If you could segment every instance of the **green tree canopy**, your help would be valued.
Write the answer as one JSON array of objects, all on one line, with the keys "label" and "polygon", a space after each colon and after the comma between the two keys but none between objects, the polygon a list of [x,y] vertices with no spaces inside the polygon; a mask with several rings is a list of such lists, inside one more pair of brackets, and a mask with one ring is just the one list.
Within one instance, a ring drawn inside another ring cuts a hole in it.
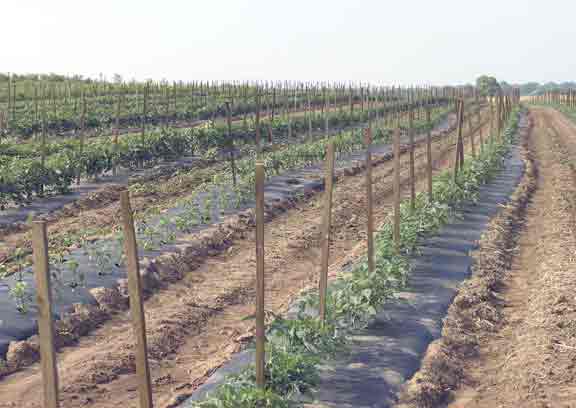
[{"label": "green tree canopy", "polygon": [[495,77],[484,75],[477,78],[476,82],[476,86],[482,96],[494,96],[498,94],[501,89],[499,84]]}]

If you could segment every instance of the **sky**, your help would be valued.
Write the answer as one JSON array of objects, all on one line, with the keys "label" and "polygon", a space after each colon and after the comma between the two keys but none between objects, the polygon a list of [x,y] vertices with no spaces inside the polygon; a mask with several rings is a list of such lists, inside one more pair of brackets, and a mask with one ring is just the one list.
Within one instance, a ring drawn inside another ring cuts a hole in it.
[{"label": "sky", "polygon": [[0,26],[0,72],[78,74],[96,78],[101,73],[109,79],[117,72],[125,79],[210,80],[287,80],[360,81],[387,85],[450,84],[471,83],[480,75],[487,74],[512,83],[527,82],[567,81],[575,79],[576,55],[574,50],[576,2],[568,0],[292,0],[23,0],[2,0],[2,22]]}]

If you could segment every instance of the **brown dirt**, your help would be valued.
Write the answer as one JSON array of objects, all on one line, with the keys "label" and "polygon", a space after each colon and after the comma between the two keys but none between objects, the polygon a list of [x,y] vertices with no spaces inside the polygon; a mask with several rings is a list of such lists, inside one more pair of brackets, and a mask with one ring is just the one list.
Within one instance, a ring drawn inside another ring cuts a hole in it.
[{"label": "brown dirt", "polygon": [[534,108],[531,113],[536,124],[525,146],[532,157],[538,174],[533,198],[522,214],[520,202],[513,203],[496,219],[475,256],[474,276],[461,290],[449,312],[441,340],[430,347],[421,370],[411,382],[404,397],[407,406],[426,407],[446,406],[441,401],[450,397],[449,408],[511,407],[542,408],[567,408],[576,406],[576,282],[573,275],[574,255],[576,248],[576,172],[572,162],[576,155],[576,127],[555,110]]}]

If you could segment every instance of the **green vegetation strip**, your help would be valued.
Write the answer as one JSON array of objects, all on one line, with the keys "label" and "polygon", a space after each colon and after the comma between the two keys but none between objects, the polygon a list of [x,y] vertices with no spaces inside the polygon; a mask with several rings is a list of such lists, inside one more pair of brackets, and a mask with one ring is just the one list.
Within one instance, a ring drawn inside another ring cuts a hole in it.
[{"label": "green vegetation strip", "polygon": [[[116,145],[109,137],[85,144],[78,140],[73,140],[48,144],[38,143],[21,144],[10,142],[0,142],[0,209],[9,205],[28,203],[35,197],[51,193],[67,193],[78,176],[92,178],[112,170],[114,166],[133,168],[149,163],[196,154],[206,160],[214,161],[222,149],[234,148],[234,144],[242,146],[245,151],[255,153],[254,142],[255,128],[254,123],[247,123],[240,129],[235,129],[230,137],[225,126],[207,126],[184,129],[162,128],[149,131],[143,135],[133,134],[120,138]],[[312,115],[310,122],[306,116],[288,120],[279,118],[270,123],[273,133],[277,134],[287,134],[289,125],[293,133],[304,133],[310,124],[315,129],[324,127],[324,118],[319,115]],[[383,114],[387,108],[381,107],[371,111],[329,113],[328,120],[330,128],[343,127],[366,122],[372,117]],[[261,134],[266,135],[268,123],[261,123]],[[435,112],[447,110],[439,109]]]},{"label": "green vegetation strip", "polygon": [[508,123],[502,141],[490,142],[476,160],[467,159],[463,170],[455,181],[452,173],[448,170],[435,177],[433,198],[430,202],[425,194],[421,193],[417,196],[416,208],[412,211],[408,202],[404,202],[401,207],[401,240],[399,253],[394,250],[391,222],[387,222],[376,235],[376,270],[370,275],[365,259],[349,273],[343,275],[331,285],[328,295],[328,322],[322,326],[317,318],[310,315],[310,310],[317,310],[318,298],[317,293],[309,293],[299,303],[297,319],[289,320],[278,317],[269,328],[266,355],[266,388],[258,389],[255,384],[255,370],[252,365],[238,375],[229,377],[207,400],[195,403],[197,408],[293,407],[298,396],[311,390],[318,384],[319,376],[316,367],[319,362],[345,347],[347,334],[350,330],[365,327],[385,301],[392,298],[396,292],[405,286],[410,272],[409,257],[415,250],[422,235],[435,232],[457,214],[458,205],[464,202],[477,200],[478,188],[496,175],[503,165],[507,153],[516,133],[520,111],[514,110]]},{"label": "green vegetation strip", "polygon": [[[193,232],[195,228],[211,223],[216,205],[222,212],[241,208],[253,200],[255,179],[254,162],[256,155],[255,150],[236,162],[236,186],[233,186],[231,168],[219,168],[205,175],[207,182],[203,182],[190,192],[188,196],[174,203],[174,207],[181,208],[177,215],[169,216],[160,213],[159,208],[151,208],[144,212],[136,214],[136,227],[138,234],[138,246],[146,251],[153,251],[176,242],[178,234]],[[78,234],[65,234],[50,242],[50,267],[57,277],[68,275],[72,277],[70,281],[64,278],[56,278],[55,287],[69,287],[73,289],[86,286],[87,275],[78,273],[79,265],[72,257],[67,256],[71,247],[80,252],[94,264],[94,272],[101,276],[111,275],[117,266],[124,264],[123,249],[123,233],[119,231],[112,232],[103,230],[89,231],[85,230]],[[364,149],[362,129],[355,129],[301,144],[291,144],[279,151],[261,153],[260,158],[265,161],[268,177],[293,169],[303,168],[321,162],[324,158],[328,143],[334,143],[339,154],[355,152]],[[29,265],[30,260],[26,251],[18,249],[10,261],[0,264],[0,279],[14,279],[10,293],[20,312],[27,313],[31,299],[27,292],[23,274]],[[414,121],[414,131],[422,132],[442,121],[447,113],[446,107],[437,110],[432,117],[431,126],[424,121]],[[374,142],[388,142],[393,130],[377,127],[378,123],[375,123]],[[212,191],[218,191],[217,202],[213,201]],[[97,239],[89,238],[109,234],[108,238]],[[67,274],[58,273],[66,271],[71,272]]]},{"label": "green vegetation strip", "polygon": [[[189,233],[197,226],[211,223],[214,206],[210,193],[218,190],[218,208],[222,211],[241,208],[251,202],[254,196],[255,177],[254,162],[257,152],[253,152],[242,159],[238,160],[235,167],[236,185],[233,184],[233,174],[229,167],[214,173],[211,181],[202,184],[192,191],[190,195],[176,203],[175,207],[183,208],[177,216],[161,216],[158,224],[153,211],[148,218],[140,218],[136,228],[141,233],[139,245],[146,250],[154,250],[174,242],[178,232]],[[361,128],[302,144],[290,145],[279,151],[262,153],[259,158],[265,162],[267,178],[290,170],[302,168],[319,163],[324,160],[328,143],[334,143],[336,152],[340,155],[360,151],[365,148]],[[445,118],[446,110],[436,112],[430,126],[425,120],[413,122],[416,133],[426,131]],[[386,143],[390,141],[392,130],[375,126],[374,143]],[[202,201],[200,195],[205,196]]]}]

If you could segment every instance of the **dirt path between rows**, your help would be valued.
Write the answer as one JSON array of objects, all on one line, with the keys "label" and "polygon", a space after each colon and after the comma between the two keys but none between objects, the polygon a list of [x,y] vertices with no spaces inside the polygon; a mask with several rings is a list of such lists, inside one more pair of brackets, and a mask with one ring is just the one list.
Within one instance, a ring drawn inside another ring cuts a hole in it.
[{"label": "dirt path between rows", "polygon": [[[253,231],[249,231],[243,239],[238,240],[225,253],[215,254],[186,275],[184,279],[162,290],[145,303],[155,407],[169,407],[175,396],[188,394],[204,381],[209,375],[249,341],[253,332],[253,321],[242,319],[254,312],[254,298],[255,256]],[[58,356],[61,382],[61,404],[62,408],[136,406],[137,398],[132,336],[128,313],[121,313],[81,340],[78,345],[64,349]],[[316,285],[319,260],[319,227],[321,219],[322,195],[315,195],[266,224],[266,309],[281,314],[302,289]],[[365,190],[363,174],[344,178],[335,188],[330,270],[332,277],[344,265],[364,253],[365,225]],[[1,407],[40,408],[42,387],[39,364],[30,367],[3,379],[0,383]],[[383,222],[391,211],[393,163],[388,161],[374,168],[374,216],[377,224]],[[434,144],[435,172],[445,168],[451,163],[455,141],[451,138]],[[418,191],[425,190],[425,148],[423,144],[416,149]],[[407,154],[403,154],[402,193],[406,197],[409,193]]]},{"label": "dirt path between rows", "polygon": [[576,171],[572,164],[576,158],[576,127],[558,112],[550,109],[533,108],[532,113],[535,124],[527,145],[533,155],[539,174],[536,192],[528,208],[526,223],[520,233],[517,252],[503,286],[496,295],[501,300],[493,305],[502,318],[495,333],[489,333],[481,344],[478,358],[466,363],[464,371],[465,383],[456,393],[450,408],[476,408],[485,407],[518,408],[567,408],[576,406],[576,278],[574,274],[576,246]]}]

